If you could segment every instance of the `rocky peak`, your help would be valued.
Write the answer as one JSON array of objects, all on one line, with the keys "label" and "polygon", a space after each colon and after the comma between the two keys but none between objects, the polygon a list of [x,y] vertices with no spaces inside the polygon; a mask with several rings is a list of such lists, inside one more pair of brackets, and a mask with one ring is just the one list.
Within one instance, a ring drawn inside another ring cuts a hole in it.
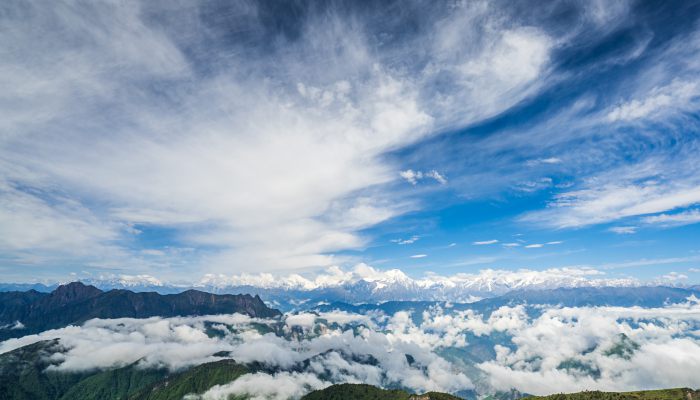
[{"label": "rocky peak", "polygon": [[91,285],[85,285],[80,282],[72,282],[68,284],[61,285],[52,292],[50,296],[53,303],[66,304],[71,302],[78,301],[95,297],[103,293],[102,291]]}]

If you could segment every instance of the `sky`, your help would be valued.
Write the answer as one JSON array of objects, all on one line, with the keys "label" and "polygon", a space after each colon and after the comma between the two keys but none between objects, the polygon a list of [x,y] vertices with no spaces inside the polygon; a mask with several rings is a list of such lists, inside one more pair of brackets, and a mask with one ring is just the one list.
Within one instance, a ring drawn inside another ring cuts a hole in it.
[{"label": "sky", "polygon": [[347,268],[363,263],[379,270],[400,269],[409,275],[473,273],[486,269],[591,268],[607,276],[682,284],[700,283],[700,3],[693,1],[644,2],[626,1],[444,1],[319,2],[231,1],[8,1],[0,5],[0,281],[26,282],[126,275],[195,282],[206,274],[275,273],[316,273],[335,266]]}]

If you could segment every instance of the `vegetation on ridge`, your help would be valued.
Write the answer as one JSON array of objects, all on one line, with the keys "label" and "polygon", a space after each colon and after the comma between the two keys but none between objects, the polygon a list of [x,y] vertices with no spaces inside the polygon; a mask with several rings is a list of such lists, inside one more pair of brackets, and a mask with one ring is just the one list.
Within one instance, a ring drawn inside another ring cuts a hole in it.
[{"label": "vegetation on ridge", "polygon": [[302,398],[302,400],[461,400],[458,397],[443,393],[431,392],[421,395],[417,395],[411,394],[402,390],[388,390],[365,384],[339,384],[330,386],[324,389],[311,392]]},{"label": "vegetation on ridge", "polygon": [[563,394],[556,394],[545,396],[528,397],[527,400],[700,400],[700,391],[686,388],[679,388],[675,389],[669,389],[629,392],[614,392],[586,391],[577,393]]}]

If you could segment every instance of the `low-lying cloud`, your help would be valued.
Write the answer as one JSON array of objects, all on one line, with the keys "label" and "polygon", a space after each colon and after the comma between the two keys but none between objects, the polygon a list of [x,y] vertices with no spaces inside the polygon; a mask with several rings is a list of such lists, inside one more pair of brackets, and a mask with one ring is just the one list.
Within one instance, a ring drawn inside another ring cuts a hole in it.
[{"label": "low-lying cloud", "polygon": [[51,355],[56,371],[74,371],[118,367],[137,362],[143,367],[165,367],[176,370],[200,363],[221,359],[223,353],[241,363],[258,363],[266,368],[227,384],[213,387],[200,399],[219,399],[231,394],[247,394],[259,399],[297,398],[309,391],[335,383],[347,382],[406,388],[418,392],[434,390],[454,393],[471,389],[483,394],[514,388],[523,392],[537,394],[582,390],[628,390],[697,385],[696,371],[700,369],[700,301],[692,296],[687,302],[658,308],[624,307],[592,307],[568,308],[518,305],[482,312],[448,305],[427,307],[422,311],[409,307],[391,314],[376,312],[357,314],[342,311],[287,314],[280,320],[255,319],[237,314],[204,317],[92,320],[81,326],[71,326],[0,343],[0,354],[40,340],[58,338],[67,351]]}]

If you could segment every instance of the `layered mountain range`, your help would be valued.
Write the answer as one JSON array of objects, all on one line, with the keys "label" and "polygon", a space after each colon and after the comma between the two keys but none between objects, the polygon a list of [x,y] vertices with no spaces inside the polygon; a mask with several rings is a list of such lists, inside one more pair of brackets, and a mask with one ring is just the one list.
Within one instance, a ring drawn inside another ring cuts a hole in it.
[{"label": "layered mountain range", "polygon": [[[150,291],[162,294],[174,294],[193,289],[217,294],[237,294],[248,293],[262,297],[270,304],[283,310],[297,309],[304,305],[333,302],[358,303],[374,303],[390,301],[445,301],[466,303],[499,296],[516,291],[551,290],[562,288],[642,287],[669,286],[670,282],[642,282],[633,279],[619,278],[609,278],[600,271],[584,268],[566,268],[537,271],[533,270],[508,271],[502,270],[484,270],[474,274],[457,274],[450,276],[427,275],[421,278],[411,278],[399,270],[380,271],[365,265],[360,265],[349,271],[333,268],[311,278],[295,274],[284,276],[275,276],[268,274],[244,274],[232,276],[216,275],[206,275],[196,284],[182,284],[163,282],[149,275],[104,277],[96,279],[84,279],[84,283],[103,290],[124,289],[136,291]],[[0,284],[0,291],[21,290],[34,290],[48,293],[58,285],[26,284]],[[683,289],[695,290],[699,287],[688,286]]]}]

